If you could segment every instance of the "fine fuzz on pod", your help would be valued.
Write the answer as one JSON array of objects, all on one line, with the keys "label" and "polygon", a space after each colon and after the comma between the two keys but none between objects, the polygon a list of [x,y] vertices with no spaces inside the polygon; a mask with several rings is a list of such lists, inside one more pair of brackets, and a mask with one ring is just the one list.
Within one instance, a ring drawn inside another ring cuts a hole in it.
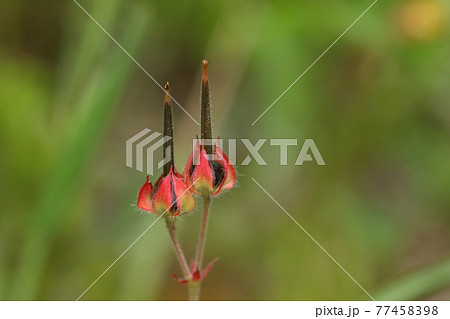
[{"label": "fine fuzz on pod", "polygon": [[[164,103],[164,134],[170,138],[163,147],[163,154],[164,158],[168,155],[170,160],[164,166],[164,173],[157,181],[154,187],[150,184],[148,176],[145,183],[140,190],[138,197],[137,206],[144,211],[151,212],[158,214],[162,214],[166,212],[173,217],[177,216],[182,213],[186,213],[192,211],[195,206],[195,201],[182,175],[177,172],[174,167],[173,127],[171,103],[170,98],[170,91],[169,82],[165,86],[166,93]],[[170,152],[169,155],[165,152]]]},{"label": "fine fuzz on pod", "polygon": [[[187,183],[191,188],[194,193],[204,196],[217,195],[223,189],[229,189],[233,187],[235,183],[236,175],[235,171],[228,158],[219,145],[211,145],[212,138],[211,115],[209,87],[209,83],[207,70],[208,64],[208,60],[202,60],[202,66],[203,70],[202,74],[201,93],[201,146],[197,143],[185,167],[184,176]],[[197,181],[194,185],[193,181]]]}]

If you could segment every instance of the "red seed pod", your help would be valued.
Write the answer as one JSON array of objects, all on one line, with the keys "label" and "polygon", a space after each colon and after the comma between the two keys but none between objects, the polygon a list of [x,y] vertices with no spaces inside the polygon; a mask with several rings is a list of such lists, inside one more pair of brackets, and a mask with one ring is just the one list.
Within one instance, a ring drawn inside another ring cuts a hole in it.
[{"label": "red seed pod", "polygon": [[154,189],[148,181],[148,176],[146,182],[141,189],[139,193],[137,206],[141,209],[158,214],[162,214],[166,212],[174,217],[179,215],[181,213],[187,213],[191,211],[195,208],[195,201],[193,196],[189,190],[187,185],[182,177],[182,175],[176,172],[171,168],[167,176],[161,176],[156,183]]},{"label": "red seed pod", "polygon": [[218,145],[213,145],[213,153],[210,155],[206,153],[203,143],[200,149],[198,141],[185,167],[184,174],[186,182],[194,193],[204,196],[210,195],[215,196],[223,189],[231,189],[234,185],[236,176],[234,168],[230,163],[226,155]]}]

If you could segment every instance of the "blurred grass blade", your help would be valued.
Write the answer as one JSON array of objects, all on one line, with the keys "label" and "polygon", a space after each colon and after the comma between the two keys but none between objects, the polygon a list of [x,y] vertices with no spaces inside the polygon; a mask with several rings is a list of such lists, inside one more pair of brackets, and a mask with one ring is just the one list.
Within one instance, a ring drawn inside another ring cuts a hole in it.
[{"label": "blurred grass blade", "polygon": [[375,297],[376,300],[418,300],[437,292],[441,289],[450,286],[450,258],[449,258],[439,263],[417,271],[396,280],[387,285],[378,292]]},{"label": "blurred grass blade", "polygon": [[[62,44],[63,50],[59,69],[59,86],[56,95],[56,115],[66,113],[71,101],[78,98],[79,91],[87,86],[86,81],[101,57],[98,52],[104,52],[111,44],[111,39],[102,32],[99,32],[99,27],[88,18],[77,6],[72,0],[67,4],[69,19],[69,23],[63,32]],[[123,0],[98,0],[93,2],[88,10],[100,21],[103,26],[111,26],[120,13],[121,3],[123,6]],[[78,34],[82,31],[79,41],[72,40],[74,34]],[[85,21],[84,25],[80,26],[79,21]]]},{"label": "blurred grass blade", "polygon": [[[76,114],[69,124],[69,130],[48,179],[43,182],[42,200],[36,209],[36,215],[26,240],[10,297],[14,299],[25,300],[36,299],[36,294],[46,263],[50,247],[50,241],[61,221],[69,217],[66,210],[70,205],[71,199],[79,184],[83,169],[89,161],[89,157],[95,150],[95,146],[114,112],[120,98],[125,89],[135,65],[124,52],[112,42],[110,48],[100,59],[101,69],[96,75],[95,81],[90,81],[91,85],[77,101],[81,103],[69,102],[76,108]],[[147,16],[144,11],[134,7],[130,12],[120,12],[122,16],[127,14],[128,18],[123,24],[124,28],[118,40],[133,55],[142,41],[144,32],[147,28]],[[86,73],[86,82],[90,79],[91,75]],[[97,32],[106,37],[102,30],[98,29]],[[86,46],[86,50],[94,48]],[[79,52],[82,56],[88,54]],[[74,13],[85,14],[81,11]],[[113,5],[119,5],[118,1]],[[90,19],[87,23],[93,23]],[[111,27],[105,24],[105,28]]]}]

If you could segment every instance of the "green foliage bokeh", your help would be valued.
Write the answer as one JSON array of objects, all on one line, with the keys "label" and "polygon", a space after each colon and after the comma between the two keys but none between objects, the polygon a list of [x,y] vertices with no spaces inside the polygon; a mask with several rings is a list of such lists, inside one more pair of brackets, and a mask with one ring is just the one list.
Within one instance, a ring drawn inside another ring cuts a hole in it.
[{"label": "green foliage bokeh", "polygon": [[[450,89],[449,4],[441,0],[378,1],[255,125],[254,121],[372,2],[368,1],[206,1],[82,0],[78,1],[160,84],[171,81],[172,95],[198,120],[201,59],[208,58],[214,117],[214,134],[224,138],[248,138],[255,143],[258,138],[313,138],[327,165],[293,165],[301,145],[289,148],[289,166],[279,166],[277,148],[266,143],[261,151],[269,165],[238,166],[238,187],[214,200],[205,259],[220,258],[203,285],[202,299],[221,300],[368,300],[363,291],[251,180],[256,179],[376,299],[450,299]],[[161,131],[162,90],[71,0],[58,2],[43,0],[30,3],[20,0],[0,4],[3,26],[0,30],[0,279],[0,300],[75,300],[153,221],[155,216],[140,214],[134,204],[146,175],[125,166],[125,140],[145,128]],[[163,222],[156,224],[83,298],[89,300],[185,300],[185,289],[170,277],[179,272]],[[175,108],[175,135],[176,166],[181,171],[199,127],[179,109]],[[199,209],[179,222],[181,242],[189,255],[193,254],[199,222]]]}]

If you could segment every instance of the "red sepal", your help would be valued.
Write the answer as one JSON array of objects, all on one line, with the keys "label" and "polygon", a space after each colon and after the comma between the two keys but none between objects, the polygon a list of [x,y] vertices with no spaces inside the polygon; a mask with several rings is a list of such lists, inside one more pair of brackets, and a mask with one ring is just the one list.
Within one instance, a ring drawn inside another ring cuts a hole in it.
[{"label": "red sepal", "polygon": [[139,192],[137,204],[137,207],[143,210],[147,211],[154,212],[152,208],[152,200],[154,189],[149,181],[149,177],[147,176],[146,182],[144,184],[141,188]]},{"label": "red sepal", "polygon": [[200,271],[198,267],[197,268],[193,262],[192,261],[190,270],[191,272],[191,280],[177,277],[175,274],[172,274],[173,278],[182,284],[188,284],[191,282],[199,282],[203,280],[210,271],[212,267],[218,260],[218,258],[217,258],[213,260],[203,269],[205,270],[201,271]]},{"label": "red sepal", "polygon": [[191,154],[185,167],[184,172],[185,179],[193,192],[197,194],[215,196],[223,189],[229,189],[233,187],[235,183],[236,175],[235,171],[228,158],[218,144],[214,145],[214,150],[212,157],[206,153],[203,142],[201,147],[201,149],[197,140],[194,150]]}]

